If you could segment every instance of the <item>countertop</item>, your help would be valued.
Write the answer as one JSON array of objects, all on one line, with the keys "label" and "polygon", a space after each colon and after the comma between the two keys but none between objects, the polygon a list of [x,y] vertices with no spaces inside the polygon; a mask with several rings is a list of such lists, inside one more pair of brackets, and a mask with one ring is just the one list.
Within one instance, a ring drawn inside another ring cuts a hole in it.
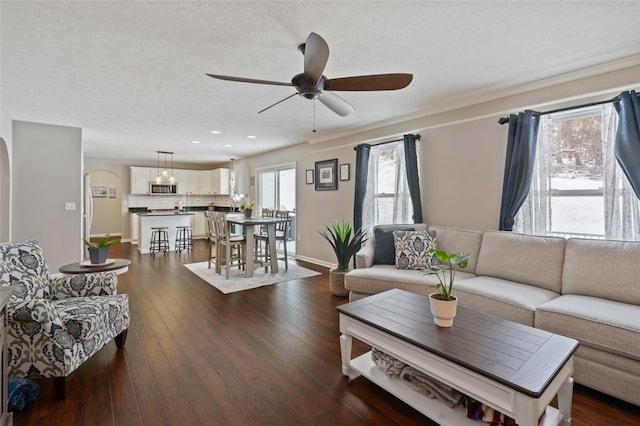
[{"label": "countertop", "polygon": [[196,214],[194,212],[186,211],[158,211],[154,212],[143,212],[135,213],[139,216],[173,216],[188,215],[192,215]]}]

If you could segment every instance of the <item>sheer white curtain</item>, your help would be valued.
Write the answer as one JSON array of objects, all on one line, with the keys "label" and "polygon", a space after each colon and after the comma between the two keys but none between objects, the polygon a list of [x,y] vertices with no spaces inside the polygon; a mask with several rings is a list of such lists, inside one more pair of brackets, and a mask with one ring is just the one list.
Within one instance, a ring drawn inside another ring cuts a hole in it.
[{"label": "sheer white curtain", "polygon": [[[413,223],[413,209],[406,176],[406,169],[404,153],[404,145],[400,142],[393,145],[385,144],[371,147],[368,168],[367,190],[364,198],[362,220],[362,229],[371,231],[374,225],[392,223]],[[381,161],[381,151],[395,148],[395,166],[387,161]],[[394,179],[393,192],[387,192],[382,189],[389,182],[380,182],[381,179]]]},{"label": "sheer white curtain", "polygon": [[[617,162],[614,152],[614,144],[617,126],[618,116],[613,104],[604,104],[602,110],[601,135],[603,152],[605,160],[603,197],[604,207],[605,238],[619,240],[640,240],[640,202],[637,198],[627,178]],[[552,141],[552,118],[548,114],[541,117],[538,136],[536,156],[529,195],[515,218],[514,232],[538,235],[545,235],[551,233],[551,171],[552,157],[551,153]]]},{"label": "sheer white curtain", "polygon": [[550,115],[542,115],[540,120],[536,150],[536,156],[534,166],[530,191],[524,203],[516,215],[513,230],[515,232],[536,235],[545,235],[550,231],[551,221],[551,148],[552,122]]},{"label": "sheer white curtain", "polygon": [[618,115],[613,104],[605,104],[602,111],[602,142],[605,160],[604,191],[605,237],[609,239],[624,240],[640,240],[640,203],[623,171],[616,160],[614,150],[614,144],[618,122]]}]

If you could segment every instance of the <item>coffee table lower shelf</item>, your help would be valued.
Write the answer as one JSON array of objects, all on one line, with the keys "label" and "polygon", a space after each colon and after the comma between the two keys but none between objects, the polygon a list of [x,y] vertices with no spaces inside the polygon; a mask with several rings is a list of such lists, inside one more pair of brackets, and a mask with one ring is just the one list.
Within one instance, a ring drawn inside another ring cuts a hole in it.
[{"label": "coffee table lower shelf", "polygon": [[[439,424],[455,426],[477,426],[485,424],[481,421],[467,418],[465,408],[461,406],[451,409],[444,403],[436,399],[430,399],[411,389],[401,382],[398,377],[389,378],[376,366],[371,357],[371,352],[368,352],[350,361],[350,377],[355,378],[359,374],[353,374],[354,371],[358,373],[411,406]],[[541,426],[556,426],[562,424],[563,415],[556,409],[548,405],[539,424]]]}]

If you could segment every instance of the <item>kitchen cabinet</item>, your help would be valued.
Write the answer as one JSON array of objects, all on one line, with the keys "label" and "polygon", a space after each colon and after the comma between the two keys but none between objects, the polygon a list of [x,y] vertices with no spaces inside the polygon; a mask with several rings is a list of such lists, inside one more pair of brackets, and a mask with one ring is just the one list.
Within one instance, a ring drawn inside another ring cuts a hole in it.
[{"label": "kitchen cabinet", "polygon": [[205,237],[207,233],[206,230],[205,216],[203,211],[194,212],[192,227],[192,238],[201,238]]},{"label": "kitchen cabinet", "polygon": [[191,183],[190,185],[191,178],[191,170],[179,169],[175,169],[174,174],[175,180],[177,184],[177,195],[191,195]]},{"label": "kitchen cabinet", "polygon": [[138,244],[138,215],[134,213],[130,213],[130,226],[131,238],[130,243],[133,244]]},{"label": "kitchen cabinet", "polygon": [[145,167],[136,167],[132,166],[130,169],[130,185],[131,183],[130,192],[132,194],[149,195],[149,183],[151,179],[156,177],[151,173],[156,169]]},{"label": "kitchen cabinet", "polygon": [[214,187],[212,184],[212,178],[213,170],[197,170],[196,173],[198,177],[199,189],[199,194],[204,195],[214,195]]},{"label": "kitchen cabinet", "polygon": [[211,171],[211,176],[212,194],[217,195],[230,195],[230,169],[226,168],[219,168]]}]

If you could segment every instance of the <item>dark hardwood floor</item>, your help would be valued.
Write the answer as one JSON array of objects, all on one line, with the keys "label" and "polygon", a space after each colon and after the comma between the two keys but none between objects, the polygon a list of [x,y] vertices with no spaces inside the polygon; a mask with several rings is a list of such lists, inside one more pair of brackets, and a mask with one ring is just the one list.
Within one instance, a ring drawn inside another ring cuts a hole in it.
[{"label": "dark hardwood floor", "polygon": [[[363,378],[349,380],[341,375],[337,305],[348,301],[330,294],[327,274],[227,295],[223,294],[188,271],[182,264],[206,260],[206,242],[200,239],[195,245],[195,253],[160,255],[139,255],[135,246],[125,243],[113,246],[109,257],[126,257],[133,261],[128,272],[118,276],[119,292],[129,294],[132,319],[125,348],[119,351],[112,341],[68,378],[66,401],[55,400],[52,380],[42,381],[39,399],[22,411],[14,412],[14,425],[341,425],[429,425],[434,423],[410,407]],[[573,425],[639,425],[639,408],[577,385],[573,401]],[[364,353],[368,348],[354,341],[354,353]]]}]

